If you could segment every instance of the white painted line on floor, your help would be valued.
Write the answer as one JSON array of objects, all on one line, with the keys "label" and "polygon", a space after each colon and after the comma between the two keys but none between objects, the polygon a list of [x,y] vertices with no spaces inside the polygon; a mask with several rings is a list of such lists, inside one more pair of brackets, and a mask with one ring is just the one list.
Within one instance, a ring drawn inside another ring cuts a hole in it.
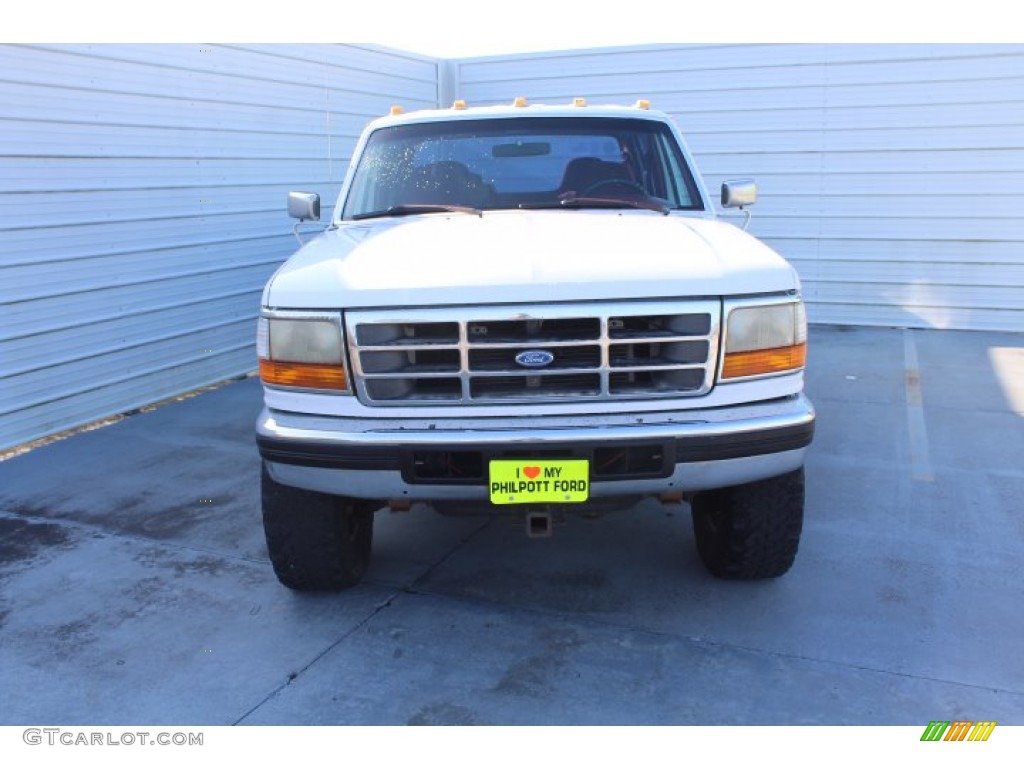
[{"label": "white painted line on floor", "polygon": [[912,329],[903,329],[905,365],[906,406],[913,478],[920,481],[935,482],[930,459],[929,446],[921,389],[918,357]]}]

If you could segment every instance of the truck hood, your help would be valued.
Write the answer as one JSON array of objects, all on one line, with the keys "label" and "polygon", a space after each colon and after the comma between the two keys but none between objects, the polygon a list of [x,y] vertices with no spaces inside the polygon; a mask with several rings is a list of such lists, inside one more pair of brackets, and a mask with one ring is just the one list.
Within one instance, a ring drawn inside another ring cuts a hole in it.
[{"label": "truck hood", "polygon": [[461,213],[420,215],[342,224],[305,245],[277,271],[264,292],[263,305],[280,308],[364,308],[712,296],[789,291],[800,287],[795,271],[775,252],[735,226],[717,220],[641,211],[494,211],[478,216]]}]

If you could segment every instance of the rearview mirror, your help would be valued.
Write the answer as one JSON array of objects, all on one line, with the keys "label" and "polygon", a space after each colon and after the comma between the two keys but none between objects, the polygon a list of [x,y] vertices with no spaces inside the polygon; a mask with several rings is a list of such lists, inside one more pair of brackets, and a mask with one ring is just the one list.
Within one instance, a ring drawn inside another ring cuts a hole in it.
[{"label": "rearview mirror", "polygon": [[289,216],[302,220],[320,221],[320,200],[319,195],[315,193],[297,192],[289,192],[288,197],[288,212]]},{"label": "rearview mirror", "polygon": [[500,144],[493,146],[492,151],[492,156],[496,158],[545,156],[551,154],[551,146],[549,142],[525,142],[519,141],[514,143]]},{"label": "rearview mirror", "polygon": [[740,208],[756,204],[757,196],[757,188],[754,179],[738,179],[724,182],[721,187],[721,204],[723,208]]}]

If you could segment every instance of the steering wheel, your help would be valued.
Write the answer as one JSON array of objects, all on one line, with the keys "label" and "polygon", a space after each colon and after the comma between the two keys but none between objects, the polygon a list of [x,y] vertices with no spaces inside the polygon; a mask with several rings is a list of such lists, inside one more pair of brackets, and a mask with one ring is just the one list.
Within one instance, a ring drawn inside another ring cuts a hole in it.
[{"label": "steering wheel", "polygon": [[642,194],[645,198],[649,196],[645,188],[640,184],[631,180],[618,178],[606,179],[598,181],[592,184],[583,191],[579,193],[579,197],[586,197],[602,187],[610,185],[620,185],[628,187]]}]

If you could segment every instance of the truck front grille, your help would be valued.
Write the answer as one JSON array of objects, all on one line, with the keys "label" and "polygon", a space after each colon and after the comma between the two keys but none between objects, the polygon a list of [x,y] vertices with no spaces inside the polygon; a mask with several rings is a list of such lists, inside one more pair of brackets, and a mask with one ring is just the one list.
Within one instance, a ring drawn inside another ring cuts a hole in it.
[{"label": "truck front grille", "polygon": [[713,385],[718,349],[720,306],[715,300],[696,300],[489,307],[467,307],[414,310],[351,311],[345,314],[350,359],[358,396],[367,405],[474,404],[554,402],[705,395]]}]

